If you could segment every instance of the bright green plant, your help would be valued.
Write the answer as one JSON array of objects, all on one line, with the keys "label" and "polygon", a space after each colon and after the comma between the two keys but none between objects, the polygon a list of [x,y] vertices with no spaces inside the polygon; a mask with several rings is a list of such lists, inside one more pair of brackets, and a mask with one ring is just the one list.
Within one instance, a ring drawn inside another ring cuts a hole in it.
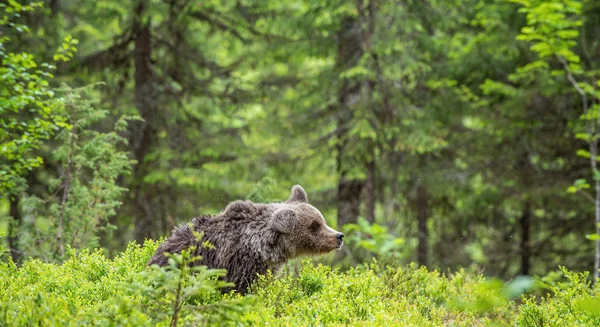
[{"label": "bright green plant", "polygon": [[354,256],[357,262],[369,261],[373,258],[386,261],[402,259],[406,255],[402,250],[405,240],[390,234],[386,226],[375,223],[369,223],[366,219],[359,217],[357,224],[348,224],[344,225],[345,240],[350,250],[349,252]]},{"label": "bright green plant", "polygon": [[524,293],[521,299],[524,305],[518,306],[518,295],[532,286],[528,280],[516,280],[508,284],[463,270],[447,275],[414,265],[397,267],[376,263],[358,266],[345,272],[305,260],[296,271],[261,277],[253,286],[250,295],[222,294],[220,288],[229,284],[221,280],[224,271],[188,266],[195,259],[188,251],[171,256],[168,267],[145,266],[159,244],[148,240],[143,246],[132,244],[113,259],[108,259],[99,251],[68,249],[69,258],[61,265],[29,259],[20,268],[12,263],[0,263],[0,326],[192,326],[202,325],[215,326],[496,326],[591,326],[596,326],[600,322],[597,307],[599,291],[591,288],[586,274],[574,273],[563,269],[560,273],[540,279],[537,284],[549,292],[541,298]]},{"label": "bright green plant", "polygon": [[3,242],[3,238],[4,239],[6,235],[4,233],[0,233],[0,257],[4,256],[5,254],[9,252],[9,251],[6,247]]},{"label": "bright green plant", "polygon": [[223,280],[227,271],[220,269],[209,269],[205,266],[193,266],[193,262],[202,258],[192,256],[193,247],[178,254],[170,255],[168,267],[162,267],[154,266],[140,273],[141,278],[149,283],[145,285],[141,284],[123,285],[130,290],[130,294],[143,300],[139,303],[141,311],[152,307],[154,321],[169,321],[169,326],[224,325],[234,323],[245,310],[251,298],[221,296],[220,289],[233,285]]},{"label": "bright green plant", "polygon": [[168,267],[146,267],[147,262],[159,244],[149,241],[143,247],[131,244],[126,251],[110,261],[99,252],[67,250],[71,257],[61,265],[43,263],[36,260],[26,261],[21,268],[11,263],[0,263],[0,285],[4,290],[0,296],[0,326],[22,326],[43,325],[66,326],[86,325],[101,326],[167,326],[225,325],[238,319],[252,299],[220,294],[219,288],[229,285],[219,279],[225,272],[221,270],[212,270],[202,266],[193,268],[188,267],[193,259],[187,251],[171,257]]},{"label": "bright green plant", "polygon": [[516,321],[519,326],[529,327],[540,326],[596,326],[600,325],[600,302],[597,291],[590,287],[589,278],[589,273],[586,272],[582,273],[572,272],[563,267],[561,267],[559,272],[538,280],[539,287],[548,291],[545,295],[541,296],[523,297],[523,304],[520,308],[520,314]]},{"label": "bright green plant", "polygon": [[[8,46],[13,41],[9,35],[3,33],[0,38],[0,122],[0,196],[5,196],[15,192],[18,185],[22,188],[25,184],[23,176],[43,163],[43,159],[32,152],[61,128],[68,126],[63,117],[64,106],[60,98],[57,98],[49,83],[53,76],[54,66],[47,63],[38,63],[32,54],[24,52],[12,52],[8,50]],[[31,11],[40,6],[40,2],[24,5],[12,0],[5,3],[0,3],[0,25],[16,37],[30,31],[26,25],[16,23],[23,13]],[[77,40],[68,35],[55,55],[55,61],[61,60],[66,61],[72,57],[76,49]]]},{"label": "bright green plant", "polygon": [[25,222],[21,229],[21,241],[25,253],[30,256],[42,257],[46,260],[65,258],[65,249],[67,244],[75,248],[93,247],[97,245],[99,230],[106,228],[108,218],[114,215],[121,202],[121,196],[125,189],[117,184],[117,180],[121,175],[129,173],[133,161],[129,159],[126,152],[119,150],[119,146],[126,143],[126,139],[119,134],[127,129],[127,120],[137,118],[128,116],[123,117],[116,122],[112,131],[106,132],[97,131],[92,128],[106,117],[108,111],[98,109],[94,101],[87,95],[91,88],[72,89],[66,86],[59,90],[62,96],[60,101],[64,103],[67,126],[55,136],[59,144],[52,152],[51,157],[60,167],[61,174],[49,180],[49,195],[43,198],[33,195],[26,195],[22,200],[26,218]]}]

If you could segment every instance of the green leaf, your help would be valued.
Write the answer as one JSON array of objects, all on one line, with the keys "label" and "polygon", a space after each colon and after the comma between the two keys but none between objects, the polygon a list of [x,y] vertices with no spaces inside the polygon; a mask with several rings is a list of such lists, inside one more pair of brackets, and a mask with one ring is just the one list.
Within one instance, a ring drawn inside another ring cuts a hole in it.
[{"label": "green leaf", "polygon": [[591,316],[600,317],[600,298],[586,297],[578,302],[577,306],[583,311]]},{"label": "green leaf", "polygon": [[589,151],[583,149],[579,149],[578,151],[577,149],[576,155],[582,157],[586,158],[590,158],[590,156],[591,156]]},{"label": "green leaf", "polygon": [[578,179],[574,182],[574,186],[578,188],[579,189],[586,189],[590,187],[589,183],[587,183],[586,179]]},{"label": "green leaf", "polygon": [[600,235],[595,233],[591,234],[586,235],[586,238],[592,241],[600,241]]}]

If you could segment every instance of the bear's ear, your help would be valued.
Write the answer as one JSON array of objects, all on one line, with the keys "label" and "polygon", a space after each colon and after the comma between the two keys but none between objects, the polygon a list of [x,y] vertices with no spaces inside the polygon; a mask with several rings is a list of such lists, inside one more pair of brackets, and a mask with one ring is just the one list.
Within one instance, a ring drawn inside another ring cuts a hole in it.
[{"label": "bear's ear", "polygon": [[303,188],[299,185],[294,185],[292,189],[291,188],[291,193],[290,198],[285,202],[289,203],[296,202],[301,202],[308,203],[308,198],[306,193]]},{"label": "bear's ear", "polygon": [[296,220],[296,216],[295,212],[289,209],[280,209],[274,213],[271,221],[271,225],[273,229],[281,233],[286,234],[290,234],[293,230],[295,226]]}]

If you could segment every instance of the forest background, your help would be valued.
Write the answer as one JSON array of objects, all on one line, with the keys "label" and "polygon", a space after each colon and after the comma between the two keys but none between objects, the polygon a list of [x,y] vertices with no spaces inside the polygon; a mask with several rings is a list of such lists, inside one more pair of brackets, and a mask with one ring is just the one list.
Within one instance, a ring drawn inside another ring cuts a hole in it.
[{"label": "forest background", "polygon": [[0,153],[0,228],[7,250],[2,259],[20,263],[29,257],[52,263],[65,260],[69,249],[102,248],[109,257],[125,249],[128,242],[165,237],[174,226],[201,214],[220,212],[231,200],[247,198],[257,202],[285,200],[293,183],[305,186],[312,204],[321,210],[330,225],[348,233],[344,255],[334,254],[322,259],[345,268],[376,258],[401,263],[412,262],[447,271],[469,266],[491,276],[544,275],[562,265],[575,271],[597,271],[600,260],[600,174],[596,168],[599,122],[600,2],[590,1],[537,0],[367,1],[271,1],[119,0],[79,1],[53,0],[38,4],[11,0],[0,2],[2,25],[0,32]]}]

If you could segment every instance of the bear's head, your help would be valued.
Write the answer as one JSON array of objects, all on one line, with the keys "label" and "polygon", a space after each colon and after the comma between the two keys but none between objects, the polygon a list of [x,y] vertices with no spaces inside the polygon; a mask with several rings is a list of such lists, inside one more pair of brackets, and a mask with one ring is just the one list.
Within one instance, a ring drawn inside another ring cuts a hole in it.
[{"label": "bear's head", "polygon": [[296,185],[292,188],[290,198],[283,204],[279,205],[272,217],[270,222],[272,227],[279,235],[287,254],[288,258],[292,258],[302,255],[310,255],[326,253],[341,248],[343,244],[343,234],[329,227],[320,211],[308,203],[308,198],[306,193],[300,185]]}]

